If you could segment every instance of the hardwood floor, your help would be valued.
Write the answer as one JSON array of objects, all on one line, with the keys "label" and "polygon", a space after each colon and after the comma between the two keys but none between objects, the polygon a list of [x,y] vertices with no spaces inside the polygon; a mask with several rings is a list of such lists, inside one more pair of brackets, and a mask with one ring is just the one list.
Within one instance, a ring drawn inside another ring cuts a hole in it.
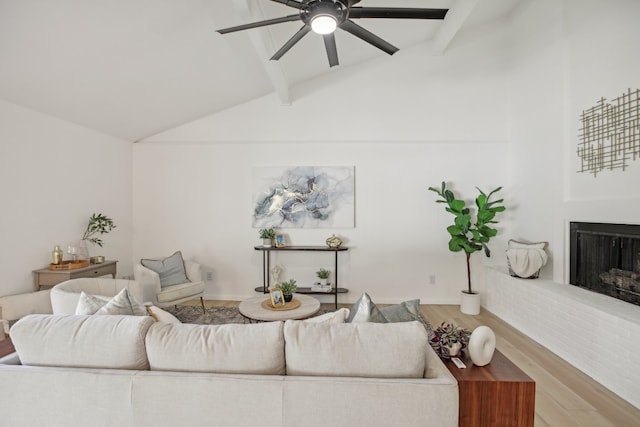
[{"label": "hardwood floor", "polygon": [[[423,315],[435,326],[444,321],[473,330],[476,326],[487,325],[495,332],[497,339],[497,348],[532,378],[536,381],[536,408],[535,427],[640,427],[640,410],[625,401],[539,344],[524,335],[485,309],[477,316],[471,316],[460,313],[458,306],[448,305],[422,305],[421,310]],[[207,306],[237,306],[239,302],[210,300],[205,302]],[[321,308],[332,309],[333,304],[323,304]],[[338,306],[350,308],[350,304]]]}]

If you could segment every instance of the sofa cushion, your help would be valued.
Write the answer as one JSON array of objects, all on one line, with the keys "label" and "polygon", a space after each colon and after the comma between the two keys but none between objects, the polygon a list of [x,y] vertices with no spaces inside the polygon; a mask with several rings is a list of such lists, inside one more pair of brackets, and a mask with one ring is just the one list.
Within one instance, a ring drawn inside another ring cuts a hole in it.
[{"label": "sofa cushion", "polygon": [[204,290],[204,284],[201,280],[197,282],[190,282],[163,288],[162,289],[161,293],[157,294],[158,303],[173,305],[175,301],[186,298],[192,298],[201,294]]},{"label": "sofa cushion", "polygon": [[186,273],[184,262],[180,251],[177,251],[169,257],[160,260],[146,259],[141,259],[141,264],[145,267],[150,269],[158,274],[160,279],[161,287],[171,286],[189,282]]},{"label": "sofa cushion", "polygon": [[150,316],[80,316],[74,315],[29,315],[17,322],[11,330],[11,338],[23,365],[121,369],[148,369],[148,363],[144,340],[147,331],[154,322]]},{"label": "sofa cushion", "polygon": [[234,324],[216,325],[170,324],[156,323],[150,328],[146,338],[146,346],[151,370],[200,372],[258,374],[271,375],[281,375],[285,373],[283,322],[268,322],[257,324]]},{"label": "sofa cushion", "polygon": [[419,322],[387,323],[346,323],[342,324],[316,323],[290,320],[285,323],[284,329],[287,375],[334,376],[386,378],[422,378],[426,368],[426,348],[428,344],[427,333]]}]

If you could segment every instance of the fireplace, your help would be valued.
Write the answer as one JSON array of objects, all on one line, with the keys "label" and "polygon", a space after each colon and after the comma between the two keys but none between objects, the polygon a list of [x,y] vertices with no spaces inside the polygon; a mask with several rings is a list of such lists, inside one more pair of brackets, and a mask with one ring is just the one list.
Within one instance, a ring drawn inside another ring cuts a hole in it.
[{"label": "fireplace", "polygon": [[570,284],[575,285],[640,306],[640,225],[597,223],[570,222]]}]

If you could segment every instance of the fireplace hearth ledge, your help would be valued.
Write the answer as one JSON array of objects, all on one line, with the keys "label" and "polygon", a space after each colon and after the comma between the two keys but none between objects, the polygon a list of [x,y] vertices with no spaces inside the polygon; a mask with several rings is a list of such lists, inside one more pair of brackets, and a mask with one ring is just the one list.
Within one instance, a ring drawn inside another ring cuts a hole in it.
[{"label": "fireplace hearth ledge", "polygon": [[483,307],[602,384],[636,407],[640,408],[640,370],[627,368],[638,364],[636,358],[640,351],[640,306],[629,303],[568,284],[560,284],[547,279],[521,279],[510,276],[505,268],[488,265],[485,269],[486,290]]}]

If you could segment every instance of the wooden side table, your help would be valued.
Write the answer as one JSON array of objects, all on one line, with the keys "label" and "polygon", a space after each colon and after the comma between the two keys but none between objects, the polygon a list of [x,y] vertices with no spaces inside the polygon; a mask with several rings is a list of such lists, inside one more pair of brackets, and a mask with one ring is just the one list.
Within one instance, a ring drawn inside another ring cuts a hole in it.
[{"label": "wooden side table", "polygon": [[90,264],[89,266],[82,268],[70,270],[50,270],[46,268],[33,271],[34,275],[34,280],[35,290],[40,290],[50,288],[57,284],[70,279],[79,278],[98,277],[111,274],[114,279],[116,277],[118,261],[112,260],[99,264]]},{"label": "wooden side table", "polygon": [[533,427],[535,415],[535,382],[501,353],[496,350],[490,364],[483,367],[475,366],[466,353],[459,357],[468,366],[464,369],[457,368],[454,363],[446,359],[444,363],[458,382],[459,390],[459,427]]},{"label": "wooden side table", "polygon": [[[0,357],[3,357],[16,351],[11,340],[7,335],[4,340],[0,341]],[[0,332],[0,333],[4,334],[4,332]]]}]

